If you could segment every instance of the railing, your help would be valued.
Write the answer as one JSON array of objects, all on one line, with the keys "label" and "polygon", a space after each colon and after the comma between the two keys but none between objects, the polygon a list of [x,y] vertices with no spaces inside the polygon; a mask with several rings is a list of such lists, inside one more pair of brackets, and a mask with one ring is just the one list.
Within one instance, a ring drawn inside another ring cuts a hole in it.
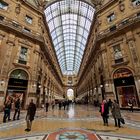
[{"label": "railing", "polygon": [[98,40],[99,40],[105,36],[105,35],[109,35],[109,33],[113,33],[117,30],[120,30],[132,24],[140,21],[140,12],[138,13],[137,13],[120,21],[115,24],[112,26],[100,32],[99,32],[98,36]]},{"label": "railing", "polygon": [[[43,38],[40,33],[29,29],[24,26],[26,25],[23,25],[18,22],[6,17],[2,15],[0,15],[0,25],[8,27],[25,35],[33,39],[35,39],[42,42],[43,40]],[[28,33],[25,29],[25,28],[28,29]]]}]

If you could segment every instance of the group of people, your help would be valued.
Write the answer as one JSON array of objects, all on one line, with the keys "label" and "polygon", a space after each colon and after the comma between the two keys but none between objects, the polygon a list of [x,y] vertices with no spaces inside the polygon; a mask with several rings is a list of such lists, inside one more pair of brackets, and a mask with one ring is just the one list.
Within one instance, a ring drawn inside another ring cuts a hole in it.
[{"label": "group of people", "polygon": [[[10,113],[11,115],[11,110],[13,101],[11,99],[7,99],[9,100],[6,100],[4,104],[4,109],[3,107],[4,111],[3,122],[5,123],[7,120],[7,118],[9,122],[11,120],[10,116],[11,118]],[[20,114],[20,109],[21,105],[20,100],[18,97],[14,102],[14,107],[15,105],[14,109],[15,107],[14,117],[13,115],[13,120],[17,119],[18,120],[19,120]]]},{"label": "group of people", "polygon": [[119,105],[115,99],[113,103],[110,98],[109,101],[105,100],[102,101],[100,108],[101,115],[103,119],[103,122],[105,126],[108,126],[109,112],[110,111],[111,112],[114,119],[115,125],[115,127],[119,127],[120,129],[121,125],[121,122],[123,118],[122,118]]},{"label": "group of people", "polygon": [[[58,104],[57,102],[59,109],[60,111],[63,106],[64,111],[66,108],[68,111],[69,107],[69,106],[71,102],[69,100],[65,100],[63,101],[59,100]],[[55,101],[52,101],[51,105],[52,107],[52,109],[53,111],[56,104]],[[49,104],[50,106],[49,102],[46,102],[46,112],[48,112]]]},{"label": "group of people", "polygon": [[[9,121],[11,120],[10,117],[12,105],[14,103],[14,105],[15,111],[13,116],[13,120],[17,120],[15,119],[19,120],[20,118],[20,116],[21,102],[19,98],[17,98],[17,100],[16,98],[14,102],[11,100],[12,99],[8,99],[5,101],[3,110],[4,110],[3,122],[4,124],[7,120]],[[32,98],[27,108],[26,120],[27,124],[27,129],[26,127],[25,131],[29,131],[31,130],[32,122],[34,119],[34,118],[36,111],[36,106],[33,101],[33,100]]]},{"label": "group of people", "polygon": [[[109,112],[111,112],[114,119],[115,125],[115,127],[121,127],[121,123],[123,118],[122,118],[119,105],[115,99],[112,103],[111,99],[108,100],[110,101],[104,100],[103,100],[100,106],[100,110],[102,118],[103,118],[103,122],[105,126],[108,126]],[[31,130],[32,122],[34,119],[36,112],[36,106],[34,102],[33,103],[33,99],[32,98],[27,108],[26,120],[27,124],[27,129],[26,127],[25,131],[29,131]],[[9,100],[7,100],[4,105],[4,111],[3,122],[6,122],[7,119],[10,120],[10,116],[11,104],[13,103]],[[15,102],[15,111],[14,113],[13,120],[17,119],[18,120],[20,116],[20,111],[21,105],[20,100],[18,97],[17,100]],[[58,105],[60,111],[62,106],[63,106],[65,111],[65,106],[68,110],[70,102],[68,101],[60,101],[59,100]],[[48,112],[49,103],[47,101],[46,106],[46,112]],[[52,110],[54,109],[55,103],[56,102],[52,102]]]},{"label": "group of people", "polygon": [[59,104],[59,110],[61,110],[62,106],[65,111],[65,109],[68,110],[69,108],[69,106],[71,102],[69,100],[65,100],[63,101],[59,101],[58,106]]}]

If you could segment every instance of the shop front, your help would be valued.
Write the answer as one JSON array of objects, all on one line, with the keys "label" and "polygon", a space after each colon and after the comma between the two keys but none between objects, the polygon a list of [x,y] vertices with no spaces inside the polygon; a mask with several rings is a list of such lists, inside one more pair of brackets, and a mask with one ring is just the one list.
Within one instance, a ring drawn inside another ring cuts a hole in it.
[{"label": "shop front", "polygon": [[136,108],[140,106],[137,92],[134,79],[133,74],[129,69],[125,68],[121,68],[115,71],[113,76],[114,80],[114,84],[116,93],[116,97],[119,103],[120,107],[125,108],[129,107],[128,106],[128,102],[132,102],[134,107],[136,107]]},{"label": "shop front", "polygon": [[24,108],[27,93],[28,81],[28,75],[25,71],[20,69],[15,69],[17,70],[12,71],[9,78],[8,85],[7,89],[6,100],[12,100],[10,101],[15,102],[17,98],[20,98],[22,108],[23,106]]}]

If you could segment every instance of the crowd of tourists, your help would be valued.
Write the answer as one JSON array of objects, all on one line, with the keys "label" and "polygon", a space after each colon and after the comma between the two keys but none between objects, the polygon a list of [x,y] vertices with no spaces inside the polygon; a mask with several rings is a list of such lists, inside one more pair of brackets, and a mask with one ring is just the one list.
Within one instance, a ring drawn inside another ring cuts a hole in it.
[{"label": "crowd of tourists", "polygon": [[[3,111],[4,109],[3,122],[4,124],[5,122],[13,120],[13,121],[15,120],[19,120],[20,118],[21,102],[19,98],[17,98],[13,101],[12,99],[8,99],[5,101]],[[24,130],[28,132],[29,131],[31,131],[32,122],[33,122],[36,112],[36,106],[33,100],[32,98],[28,106],[27,107],[26,120],[27,126],[28,127]],[[60,111],[61,109],[68,110],[69,108],[69,106],[71,102],[70,100],[65,100],[57,102],[59,109]],[[46,112],[48,112],[49,108],[50,105],[52,109],[53,112],[56,105],[56,102],[54,101],[50,102],[52,103],[46,102],[45,106],[41,106],[44,107],[45,107]],[[14,110],[14,114],[12,118],[11,116],[11,111],[13,107],[15,111]],[[14,104],[14,108],[13,106]]]},{"label": "crowd of tourists", "polygon": [[[104,99],[100,105],[99,113],[100,111],[103,120],[103,124],[106,126],[110,125],[109,124],[108,122],[110,114],[114,119],[115,128],[116,127],[121,127],[121,124],[125,124],[125,122],[121,114],[120,108],[119,105],[116,100],[113,101],[112,102],[110,98],[108,101]],[[32,122],[34,119],[36,112],[36,105],[33,100],[32,98],[27,108],[26,118],[27,128],[26,127],[25,131],[31,131]],[[56,104],[55,100],[51,102],[52,103],[46,102],[44,106],[41,107],[45,108],[46,113],[48,112],[50,107],[53,112],[56,105],[57,105],[59,110],[68,110],[69,108],[69,106],[72,102],[68,100],[59,100]],[[10,113],[11,114],[12,101],[11,100],[7,100],[4,104],[4,111],[3,122],[5,123],[7,121],[11,120],[10,117],[11,117]],[[14,102],[14,114],[12,118],[14,120],[19,120],[20,118],[21,101],[18,97]],[[129,104],[131,104],[130,101]],[[132,107],[131,108],[132,110]]]}]

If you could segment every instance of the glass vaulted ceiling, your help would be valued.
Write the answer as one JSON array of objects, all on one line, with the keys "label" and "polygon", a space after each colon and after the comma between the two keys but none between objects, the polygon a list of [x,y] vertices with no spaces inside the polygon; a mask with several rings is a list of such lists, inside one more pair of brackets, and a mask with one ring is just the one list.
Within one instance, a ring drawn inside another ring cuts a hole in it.
[{"label": "glass vaulted ceiling", "polygon": [[77,74],[79,70],[84,51],[88,36],[90,28],[93,18],[95,9],[90,5],[89,4],[82,1],[76,0],[61,0],[63,1],[58,1],[48,6],[45,10],[46,19],[48,24],[49,28],[51,34],[57,57],[61,70],[64,75],[77,75]]}]

